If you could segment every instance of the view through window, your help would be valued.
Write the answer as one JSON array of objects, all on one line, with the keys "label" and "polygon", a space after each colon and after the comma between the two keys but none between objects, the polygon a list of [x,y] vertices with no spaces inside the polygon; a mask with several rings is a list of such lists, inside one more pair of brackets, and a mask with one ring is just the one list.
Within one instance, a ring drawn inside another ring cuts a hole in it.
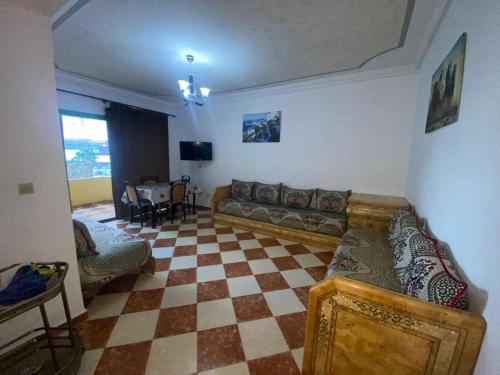
[{"label": "view through window", "polygon": [[111,172],[107,128],[106,120],[100,119],[75,116],[62,114],[62,120],[64,143],[65,156],[67,167],[68,179],[76,179],[100,177],[111,177]]}]

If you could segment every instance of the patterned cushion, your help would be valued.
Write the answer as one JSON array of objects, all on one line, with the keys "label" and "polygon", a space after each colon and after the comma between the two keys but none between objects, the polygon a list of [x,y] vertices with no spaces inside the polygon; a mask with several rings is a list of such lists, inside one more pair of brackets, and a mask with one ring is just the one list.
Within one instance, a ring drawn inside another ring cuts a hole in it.
[{"label": "patterned cushion", "polygon": [[401,286],[399,280],[396,278],[392,262],[392,253],[387,244],[384,232],[364,229],[351,229],[344,234],[328,269],[326,277],[337,275],[346,277],[397,292],[401,292]]},{"label": "patterned cushion", "polygon": [[415,227],[405,227],[400,233],[399,237],[394,243],[393,251],[394,267],[398,278],[402,285],[408,268],[414,259],[418,256],[434,256],[435,253],[431,242],[423,235],[421,233],[419,229]]},{"label": "patterned cushion", "polygon": [[402,292],[408,295],[439,304],[465,309],[468,305],[468,285],[461,280],[448,252],[440,249],[438,243],[419,228],[408,227],[402,230],[395,248],[395,268],[402,286]]},{"label": "patterned cushion", "polygon": [[75,242],[77,254],[78,259],[83,257],[97,255],[96,245],[91,236],[85,224],[78,220],[73,219],[73,229],[75,238]]},{"label": "patterned cushion", "polygon": [[336,213],[345,214],[347,206],[347,201],[352,191],[333,191],[320,189],[316,189],[316,209],[323,211],[336,212]]},{"label": "patterned cushion", "polygon": [[411,265],[407,269],[402,289],[404,293],[430,302],[458,308],[466,310],[468,306],[468,285],[460,279],[458,272],[451,261],[447,259],[443,259],[438,256],[421,256],[413,260]]},{"label": "patterned cushion", "polygon": [[284,206],[294,208],[299,208],[304,209],[309,208],[311,203],[312,197],[315,191],[314,189],[309,189],[305,190],[301,189],[292,189],[286,186],[283,186],[282,191],[282,197],[281,201]]},{"label": "patterned cushion", "polygon": [[254,188],[255,182],[249,182],[234,180],[233,178],[232,183],[231,194],[232,198],[237,200],[240,201],[251,201],[252,199],[252,193]]},{"label": "patterned cushion", "polygon": [[400,234],[403,229],[409,227],[417,227],[417,223],[416,216],[412,214],[408,211],[396,211],[391,218],[389,224],[388,233],[387,237],[390,245],[393,250],[394,250]]},{"label": "patterned cushion", "polygon": [[246,218],[258,221],[265,222],[281,226],[340,237],[346,229],[347,216],[331,212],[324,212],[307,209],[288,208],[283,206],[279,206],[255,202],[243,202],[232,199],[226,199],[220,201],[217,206],[217,211],[224,214]]},{"label": "patterned cushion", "polygon": [[253,197],[256,202],[272,204],[276,204],[276,205],[280,204],[281,193],[282,183],[276,184],[264,184],[256,182],[254,188]]}]

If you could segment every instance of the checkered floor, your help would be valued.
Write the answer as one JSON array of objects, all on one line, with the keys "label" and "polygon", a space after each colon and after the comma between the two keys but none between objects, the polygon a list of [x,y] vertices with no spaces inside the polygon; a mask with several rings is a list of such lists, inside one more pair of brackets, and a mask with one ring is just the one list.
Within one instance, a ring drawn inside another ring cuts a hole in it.
[{"label": "checkered floor", "polygon": [[79,206],[74,207],[73,213],[83,216],[91,220],[96,221],[107,220],[115,218],[115,209],[114,205],[111,201],[110,203],[98,203],[89,205]]},{"label": "checkered floor", "polygon": [[87,350],[83,357],[81,374],[222,374],[226,375],[237,374],[300,374],[306,318],[306,306],[310,286],[323,278],[333,253],[322,249],[232,228],[211,224],[208,211],[199,211],[196,216],[189,216],[186,222],[165,223],[156,229],[116,221],[109,224],[149,240],[153,248],[153,255],[158,259],[155,276],[146,274],[125,276],[106,285],[88,306],[89,320],[77,324]]}]

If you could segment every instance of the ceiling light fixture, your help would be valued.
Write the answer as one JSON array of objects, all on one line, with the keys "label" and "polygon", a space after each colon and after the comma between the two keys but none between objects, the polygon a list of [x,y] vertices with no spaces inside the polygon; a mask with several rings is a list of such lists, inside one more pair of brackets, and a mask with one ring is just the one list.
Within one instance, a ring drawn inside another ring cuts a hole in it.
[{"label": "ceiling light fixture", "polygon": [[186,55],[186,58],[189,65],[189,72],[188,81],[184,80],[179,80],[178,82],[180,90],[184,99],[185,105],[193,103],[199,106],[203,106],[203,102],[207,99],[210,93],[210,88],[200,87],[198,91],[194,84],[194,80],[193,76],[191,72],[191,65],[194,60],[194,55]]}]

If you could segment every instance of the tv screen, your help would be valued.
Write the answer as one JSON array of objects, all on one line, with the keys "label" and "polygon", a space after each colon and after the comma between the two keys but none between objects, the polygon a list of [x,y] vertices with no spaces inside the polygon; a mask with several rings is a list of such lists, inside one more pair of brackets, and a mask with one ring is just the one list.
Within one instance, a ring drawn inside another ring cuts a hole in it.
[{"label": "tv screen", "polygon": [[180,141],[180,160],[195,160],[197,161],[202,160],[212,160],[212,142],[192,142]]}]

